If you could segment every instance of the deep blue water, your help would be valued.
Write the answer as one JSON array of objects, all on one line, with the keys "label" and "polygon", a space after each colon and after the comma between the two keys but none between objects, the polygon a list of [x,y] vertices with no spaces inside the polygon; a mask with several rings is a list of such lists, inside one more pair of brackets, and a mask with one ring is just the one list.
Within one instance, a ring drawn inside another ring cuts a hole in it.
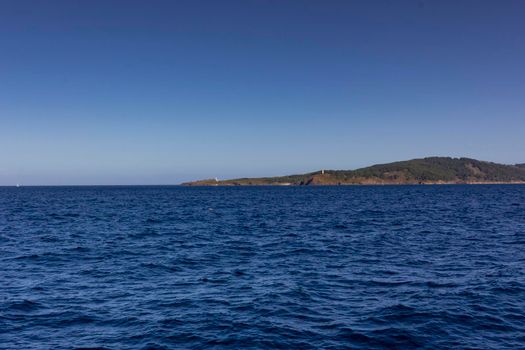
[{"label": "deep blue water", "polygon": [[95,347],[114,349],[180,348],[385,349],[525,349],[525,185],[498,186],[279,187],[222,188],[146,187],[50,187],[0,188],[0,349],[63,349]]}]

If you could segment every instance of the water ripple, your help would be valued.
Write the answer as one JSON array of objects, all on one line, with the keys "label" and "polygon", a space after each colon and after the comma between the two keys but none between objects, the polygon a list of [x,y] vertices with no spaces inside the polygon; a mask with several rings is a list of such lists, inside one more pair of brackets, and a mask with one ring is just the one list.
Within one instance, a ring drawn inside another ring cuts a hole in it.
[{"label": "water ripple", "polygon": [[283,188],[264,187],[246,188],[112,187],[0,188],[0,349],[111,349],[120,348],[155,349],[189,348],[194,349],[292,349],[525,349],[525,186],[493,186],[418,186]]}]

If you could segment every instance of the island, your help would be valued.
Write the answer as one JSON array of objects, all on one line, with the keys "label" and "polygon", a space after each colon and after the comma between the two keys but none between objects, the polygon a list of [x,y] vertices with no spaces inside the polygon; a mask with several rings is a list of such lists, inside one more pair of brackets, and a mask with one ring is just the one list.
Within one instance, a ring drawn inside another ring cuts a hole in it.
[{"label": "island", "polygon": [[436,157],[428,157],[384,164],[379,164],[354,170],[324,170],[303,174],[283,176],[254,178],[243,178],[226,180],[210,179],[182,183],[186,186],[248,186],[263,185],[286,186],[339,185],[390,185],[413,184],[525,184],[525,164],[508,165],[466,158]]}]

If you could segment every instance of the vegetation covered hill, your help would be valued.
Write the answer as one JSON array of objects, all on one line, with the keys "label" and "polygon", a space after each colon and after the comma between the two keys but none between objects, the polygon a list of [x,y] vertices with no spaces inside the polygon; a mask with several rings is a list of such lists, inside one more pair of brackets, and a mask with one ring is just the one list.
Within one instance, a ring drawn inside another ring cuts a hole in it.
[{"label": "vegetation covered hill", "polygon": [[442,184],[465,183],[525,183],[525,164],[506,165],[466,158],[434,157],[416,159],[385,164],[381,164],[355,170],[328,170],[298,175],[258,178],[244,178],[220,181],[212,180],[204,180],[186,183],[183,185],[341,185],[364,184]]}]

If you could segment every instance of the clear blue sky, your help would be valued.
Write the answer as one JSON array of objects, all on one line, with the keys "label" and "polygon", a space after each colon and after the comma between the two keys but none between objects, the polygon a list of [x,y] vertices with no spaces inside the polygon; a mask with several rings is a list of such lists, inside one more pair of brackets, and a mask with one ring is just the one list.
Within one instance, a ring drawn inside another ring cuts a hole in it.
[{"label": "clear blue sky", "polygon": [[326,169],[350,169],[373,164],[433,155],[465,156],[505,163],[525,162],[525,1],[262,1],[45,1],[1,0],[0,5],[0,184],[171,184],[197,178],[275,175]]}]

